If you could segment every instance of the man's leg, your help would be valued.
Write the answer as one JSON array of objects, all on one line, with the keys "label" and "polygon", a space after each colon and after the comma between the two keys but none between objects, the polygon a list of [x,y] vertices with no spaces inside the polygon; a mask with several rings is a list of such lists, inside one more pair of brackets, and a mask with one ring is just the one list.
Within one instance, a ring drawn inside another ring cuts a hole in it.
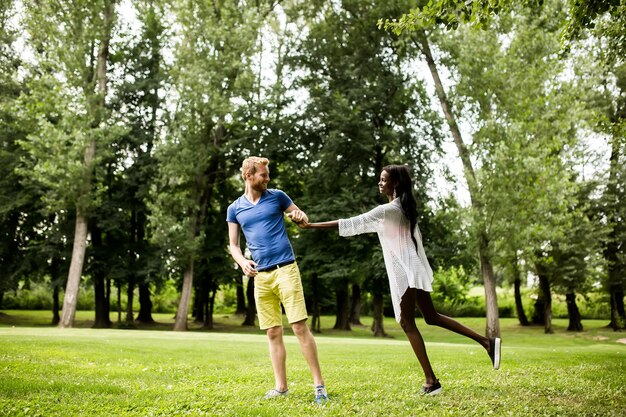
[{"label": "man's leg", "polygon": [[324,382],[321,373],[321,369],[319,363],[316,344],[315,340],[306,323],[306,319],[293,323],[292,324],[292,328],[298,339],[302,353],[305,358],[312,373],[315,386],[323,386]]},{"label": "man's leg", "polygon": [[269,342],[269,351],[275,378],[275,390],[282,392],[288,390],[286,374],[286,352],[283,340],[283,330],[282,326],[275,326],[266,330]]}]

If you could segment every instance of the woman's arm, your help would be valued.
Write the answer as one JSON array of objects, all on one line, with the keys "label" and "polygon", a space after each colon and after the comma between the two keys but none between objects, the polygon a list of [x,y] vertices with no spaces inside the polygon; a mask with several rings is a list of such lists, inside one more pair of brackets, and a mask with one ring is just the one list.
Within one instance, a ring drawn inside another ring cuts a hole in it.
[{"label": "woman's arm", "polygon": [[296,222],[296,216],[294,215],[298,213],[296,210],[287,213],[287,217],[293,220],[299,227],[304,229],[311,228],[315,228],[319,229],[324,228],[338,228],[339,220],[325,222],[309,223],[308,220],[303,212],[304,218]]},{"label": "woman's arm", "polygon": [[303,224],[302,228],[314,228],[319,229],[334,228],[338,228],[339,223],[338,219],[333,221],[321,222],[311,223],[307,223]]}]

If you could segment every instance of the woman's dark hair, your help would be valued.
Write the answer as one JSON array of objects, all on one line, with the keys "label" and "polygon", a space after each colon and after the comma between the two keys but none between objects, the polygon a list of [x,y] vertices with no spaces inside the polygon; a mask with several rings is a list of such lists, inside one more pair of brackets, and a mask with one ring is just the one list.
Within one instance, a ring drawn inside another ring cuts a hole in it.
[{"label": "woman's dark hair", "polygon": [[392,184],[396,184],[395,189],[396,197],[400,198],[401,207],[405,215],[408,219],[410,223],[410,227],[411,237],[417,249],[417,242],[414,236],[414,232],[417,221],[417,203],[412,192],[412,182],[409,168],[405,165],[389,165],[382,168],[389,174],[389,180]]}]

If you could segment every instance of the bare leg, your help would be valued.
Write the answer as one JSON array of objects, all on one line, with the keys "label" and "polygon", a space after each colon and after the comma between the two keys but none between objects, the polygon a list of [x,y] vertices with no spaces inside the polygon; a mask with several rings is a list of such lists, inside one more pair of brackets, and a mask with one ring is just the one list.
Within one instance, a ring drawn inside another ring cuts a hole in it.
[{"label": "bare leg", "polygon": [[415,289],[409,288],[403,296],[400,304],[401,310],[401,326],[408,338],[412,348],[423,370],[426,380],[426,385],[429,386],[435,384],[437,380],[428,357],[423,339],[415,323],[415,312],[416,294]]},{"label": "bare leg", "polygon": [[321,369],[319,364],[316,344],[315,340],[306,323],[306,319],[298,322],[292,323],[292,328],[298,339],[302,353],[305,358],[312,373],[315,386],[324,385],[324,382],[321,373]]},{"label": "bare leg", "polygon": [[[490,347],[488,338],[477,333],[471,329],[465,326],[453,319],[447,316],[438,313],[433,305],[430,293],[423,290],[412,290],[415,291],[416,295],[417,304],[427,324],[434,325],[444,328],[472,339],[479,343],[488,351]],[[410,289],[406,291],[412,291]]]},{"label": "bare leg", "polygon": [[276,326],[266,330],[269,342],[269,351],[275,378],[275,389],[281,392],[288,390],[286,374],[286,352],[283,339],[283,330],[282,326]]}]

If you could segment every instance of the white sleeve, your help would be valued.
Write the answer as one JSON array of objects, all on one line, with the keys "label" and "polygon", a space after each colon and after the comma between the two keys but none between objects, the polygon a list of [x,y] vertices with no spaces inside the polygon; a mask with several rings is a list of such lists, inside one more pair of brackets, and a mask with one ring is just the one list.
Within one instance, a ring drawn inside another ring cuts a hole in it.
[{"label": "white sleeve", "polygon": [[382,225],[384,220],[385,210],[384,206],[379,206],[366,213],[347,219],[339,219],[339,235],[344,237],[367,233],[372,233],[377,232]]}]

